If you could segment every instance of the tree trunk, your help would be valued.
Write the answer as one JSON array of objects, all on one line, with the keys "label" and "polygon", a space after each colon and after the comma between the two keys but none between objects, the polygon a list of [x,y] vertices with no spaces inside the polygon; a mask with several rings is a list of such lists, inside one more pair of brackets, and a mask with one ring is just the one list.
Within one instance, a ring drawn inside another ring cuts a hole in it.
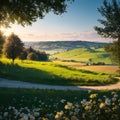
[{"label": "tree trunk", "polygon": [[120,36],[118,39],[118,60],[119,70],[118,71],[120,77]]},{"label": "tree trunk", "polygon": [[14,64],[14,60],[16,59],[12,58],[12,64]]}]

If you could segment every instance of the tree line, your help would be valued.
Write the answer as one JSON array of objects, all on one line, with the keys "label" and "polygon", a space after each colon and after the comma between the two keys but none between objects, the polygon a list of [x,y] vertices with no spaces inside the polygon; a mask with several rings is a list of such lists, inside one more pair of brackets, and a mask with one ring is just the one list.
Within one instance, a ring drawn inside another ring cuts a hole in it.
[{"label": "tree line", "polygon": [[12,59],[12,63],[14,63],[14,61],[17,57],[18,58],[22,60],[28,59],[29,60],[45,61],[49,60],[48,59],[48,54],[47,56],[46,52],[33,49],[32,47],[26,48],[25,49],[24,44],[18,36],[13,33],[10,36],[6,37],[4,36],[2,32],[0,32],[0,53],[4,55],[6,57],[10,59]]}]

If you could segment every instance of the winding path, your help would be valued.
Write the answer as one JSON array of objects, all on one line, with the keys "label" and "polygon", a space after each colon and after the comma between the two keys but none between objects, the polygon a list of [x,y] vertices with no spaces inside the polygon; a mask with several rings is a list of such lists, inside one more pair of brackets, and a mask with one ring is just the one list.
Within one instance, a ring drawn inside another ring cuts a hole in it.
[{"label": "winding path", "polygon": [[[120,89],[120,82],[117,82],[119,83],[103,86],[63,86],[53,85],[55,86],[51,85],[37,84],[26,82],[18,81],[10,80],[2,78],[0,78],[0,87],[11,88],[27,88],[42,89],[46,89],[61,90],[79,90],[83,91],[92,90],[109,90]],[[119,77],[118,79],[120,79]]]}]

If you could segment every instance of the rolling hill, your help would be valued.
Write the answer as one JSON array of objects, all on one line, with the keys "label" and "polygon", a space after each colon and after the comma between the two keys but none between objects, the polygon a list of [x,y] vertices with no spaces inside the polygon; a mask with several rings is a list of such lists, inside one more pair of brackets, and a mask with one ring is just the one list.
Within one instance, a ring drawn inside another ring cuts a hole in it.
[{"label": "rolling hill", "polygon": [[104,45],[109,44],[107,43],[89,42],[87,41],[42,41],[40,42],[25,42],[25,46],[27,47],[31,47],[30,46],[37,50],[41,50],[46,52],[46,53],[50,55],[50,59],[51,58],[54,60],[69,61],[78,61],[84,63],[88,63],[91,58],[91,62],[95,63],[100,62],[104,62],[106,64],[113,64],[110,58],[110,54],[106,53],[103,48]]},{"label": "rolling hill", "polygon": [[52,59],[57,59],[63,61],[77,61],[81,62],[86,63],[90,62],[90,58],[92,63],[104,62],[106,64],[112,64],[112,62],[110,58],[110,54],[106,53],[103,48],[96,48],[92,47],[90,48],[78,48],[64,52],[56,54],[52,56],[54,58]]},{"label": "rolling hill", "polygon": [[85,48],[96,47],[100,48],[104,46],[104,45],[108,43],[89,42],[87,41],[41,41],[39,42],[25,42],[25,46],[28,47],[32,46],[34,49],[45,51],[50,54],[54,54],[66,51],[72,50],[78,48]]}]

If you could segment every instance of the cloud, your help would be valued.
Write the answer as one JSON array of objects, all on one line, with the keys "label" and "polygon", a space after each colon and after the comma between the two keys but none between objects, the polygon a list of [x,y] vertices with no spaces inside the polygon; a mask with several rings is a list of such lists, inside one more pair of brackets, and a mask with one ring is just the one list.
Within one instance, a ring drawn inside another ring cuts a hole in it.
[{"label": "cloud", "polygon": [[107,39],[103,38],[99,35],[95,32],[97,31],[90,30],[92,31],[79,32],[75,32],[67,33],[68,32],[64,33],[50,33],[52,34],[47,33],[35,34],[36,33],[22,34],[20,36],[21,38],[26,41],[26,40],[29,41],[40,41],[42,40],[47,41],[62,40],[79,40],[90,41],[105,42],[111,42],[111,39]]},{"label": "cloud", "polygon": [[67,33],[63,33],[60,35],[64,38],[62,39],[71,40],[86,40],[84,41],[88,40],[86,41],[92,41],[105,42],[111,42],[111,39],[107,39],[102,37],[96,33],[97,32],[90,30],[92,31],[80,32]]}]

